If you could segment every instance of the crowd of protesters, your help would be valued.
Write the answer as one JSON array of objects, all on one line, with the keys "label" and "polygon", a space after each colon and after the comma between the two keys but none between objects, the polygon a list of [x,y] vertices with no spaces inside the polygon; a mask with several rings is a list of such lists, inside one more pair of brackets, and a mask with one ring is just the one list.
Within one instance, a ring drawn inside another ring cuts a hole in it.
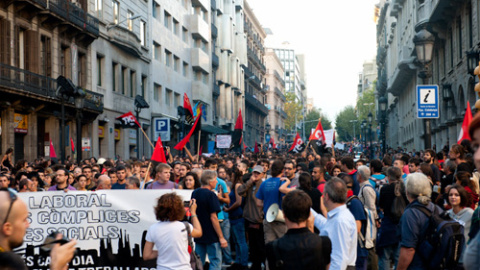
[{"label": "crowd of protesters", "polygon": [[[417,152],[390,151],[380,159],[354,159],[354,153],[325,151],[319,155],[310,149],[297,154],[274,151],[251,153],[185,157],[168,155],[169,163],[154,164],[142,160],[117,161],[105,158],[84,160],[81,164],[67,163],[63,165],[42,158],[30,163],[23,160],[12,163],[13,149],[8,149],[1,161],[0,187],[14,189],[19,192],[64,191],[92,191],[104,189],[192,189],[193,208],[188,219],[194,226],[190,228],[195,239],[195,249],[204,264],[208,261],[209,269],[221,269],[222,265],[232,269],[324,269],[328,266],[334,269],[429,269],[427,260],[420,256],[419,245],[430,221],[417,207],[423,207],[432,212],[444,212],[464,226],[465,245],[455,269],[478,269],[480,248],[479,172],[480,164],[480,115],[476,115],[470,127],[471,141],[463,141],[437,152],[431,149]],[[189,257],[181,252],[176,256],[161,257],[172,251],[167,243],[177,240],[184,244],[173,246],[180,251],[188,240],[165,232],[181,230],[183,225],[167,226],[162,223],[183,220],[177,197],[165,197],[158,202],[155,212],[160,224],[149,230],[144,257],[148,259],[158,257],[157,263],[174,269],[181,265],[189,267]],[[285,214],[267,222],[267,216],[275,203]],[[173,240],[164,243],[166,237]]]}]

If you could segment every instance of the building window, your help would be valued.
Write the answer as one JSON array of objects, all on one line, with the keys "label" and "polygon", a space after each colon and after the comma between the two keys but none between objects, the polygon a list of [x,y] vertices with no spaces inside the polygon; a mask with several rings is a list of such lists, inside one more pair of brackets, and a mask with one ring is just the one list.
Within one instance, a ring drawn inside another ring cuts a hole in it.
[{"label": "building window", "polygon": [[180,70],[180,59],[176,56],[174,56],[174,70],[177,72],[181,71]]},{"label": "building window", "polygon": [[117,92],[118,92],[118,88],[117,81],[118,80],[117,76],[117,72],[118,64],[114,62],[112,62],[112,91]]},{"label": "building window", "polygon": [[157,19],[158,19],[158,18],[160,14],[160,6],[156,1],[152,1],[152,16]]},{"label": "building window", "polygon": [[182,27],[182,40],[186,43],[188,43],[188,30],[186,28]]},{"label": "building window", "polygon": [[160,61],[161,59],[161,45],[157,44],[159,43],[153,42],[153,55],[155,60]]},{"label": "building window", "polygon": [[179,22],[177,20],[173,19],[173,33],[178,36],[179,34]]},{"label": "building window", "polygon": [[180,94],[176,93],[174,93],[174,108],[177,108],[179,106],[180,102]]},{"label": "building window", "polygon": [[102,77],[104,58],[103,56],[97,55],[97,60],[96,58],[97,66],[97,86],[102,86]]},{"label": "building window", "polygon": [[85,54],[83,53],[79,53],[78,56],[78,68],[77,66],[78,74],[78,80],[77,85],[81,87],[85,88],[87,83],[86,71],[87,67],[87,58]]},{"label": "building window", "polygon": [[103,0],[95,0],[95,12],[97,16],[98,19],[101,20],[103,19]]},{"label": "building window", "polygon": [[132,70],[130,72],[130,97],[134,97],[135,96],[136,88],[136,72]]},{"label": "building window", "polygon": [[170,29],[170,24],[171,16],[166,10],[164,13],[164,24],[165,28]]},{"label": "building window", "polygon": [[469,38],[469,42],[468,46],[470,49],[473,45],[473,29],[472,12],[472,7],[470,3],[468,6],[468,11],[467,9],[469,28],[468,27]]},{"label": "building window", "polygon": [[147,80],[147,76],[143,75],[142,76],[140,89],[141,91],[140,95],[145,98],[146,98],[146,92]]},{"label": "building window", "polygon": [[120,3],[116,0],[112,0],[113,14],[113,22],[114,24],[118,24],[119,21],[120,7],[119,8]]},{"label": "building window", "polygon": [[457,22],[456,20],[457,28],[457,35],[458,43],[457,41],[458,46],[458,50],[457,48],[458,54],[458,60],[459,62],[462,58],[462,51],[463,47],[462,40],[462,24],[461,17],[457,17]]},{"label": "building window", "polygon": [[172,53],[170,51],[166,50],[165,51],[165,57],[164,62],[165,66],[170,67],[171,65],[171,60],[172,62],[171,56],[172,58]]},{"label": "building window", "polygon": [[453,33],[452,29],[450,29],[449,33],[449,37],[450,41],[449,39],[450,51],[450,68],[454,69],[453,68],[454,60],[454,56],[453,39]]},{"label": "building window", "polygon": [[188,63],[184,62],[183,63],[183,71],[182,69],[183,76],[187,77],[188,75]]},{"label": "building window", "polygon": [[166,89],[165,94],[165,105],[170,106],[172,105],[172,90],[168,89]]},{"label": "building window", "polygon": [[128,11],[127,16],[127,26],[129,31],[133,31],[133,20],[130,18],[134,17],[134,13],[130,11]]},{"label": "building window", "polygon": [[161,95],[162,90],[162,86],[157,84],[154,84],[154,91],[153,96],[154,94],[154,100],[158,102]]},{"label": "building window", "polygon": [[126,86],[125,88],[126,80],[126,76],[127,68],[122,66],[121,69],[121,81],[120,88],[121,94],[126,95]]},{"label": "building window", "polygon": [[51,58],[52,60],[51,47],[51,41],[50,37],[44,36],[42,34],[41,38],[40,49],[41,52],[40,57],[40,70],[41,68],[40,74],[44,75],[45,76],[51,77],[52,69],[52,63]]},{"label": "building window", "polygon": [[142,46],[146,46],[146,22],[142,20],[141,19],[140,26],[140,36],[141,44]]}]

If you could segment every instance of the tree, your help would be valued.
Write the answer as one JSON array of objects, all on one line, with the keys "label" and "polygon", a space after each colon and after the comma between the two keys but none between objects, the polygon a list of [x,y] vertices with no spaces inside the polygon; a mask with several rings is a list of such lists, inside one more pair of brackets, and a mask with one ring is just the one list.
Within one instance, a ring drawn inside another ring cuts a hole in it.
[{"label": "tree", "polygon": [[355,110],[353,106],[347,106],[336,116],[335,123],[335,128],[338,135],[337,141],[352,141],[354,136],[354,126],[355,128],[355,136],[358,140],[360,132],[360,122],[357,117]]},{"label": "tree", "polygon": [[297,103],[296,97],[294,92],[286,92],[285,97],[286,95],[286,101],[284,107],[284,109],[287,115],[287,117],[285,121],[285,129],[288,130],[292,130],[295,132],[297,131],[298,127],[294,127],[296,123],[300,123],[303,119],[302,109],[302,105],[298,102]]},{"label": "tree", "polygon": [[[363,95],[357,100],[356,106],[356,110],[358,118],[360,121],[367,120],[368,122],[368,114],[371,112],[373,116],[373,121],[375,118],[375,96],[374,87],[364,91]],[[376,126],[376,124],[372,122],[372,126]]]},{"label": "tree", "polygon": [[312,129],[315,129],[318,123],[318,119],[322,118],[321,119],[322,126],[324,130],[327,130],[332,128],[331,122],[328,118],[328,117],[323,114],[320,109],[314,108],[305,116],[305,136],[308,138],[310,134]]}]

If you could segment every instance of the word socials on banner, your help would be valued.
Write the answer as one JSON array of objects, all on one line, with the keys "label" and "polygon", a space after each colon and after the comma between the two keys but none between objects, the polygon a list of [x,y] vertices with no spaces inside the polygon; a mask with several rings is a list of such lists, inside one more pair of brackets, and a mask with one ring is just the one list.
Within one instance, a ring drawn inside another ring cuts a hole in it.
[{"label": "word socials on banner", "polygon": [[142,252],[147,231],[151,225],[157,222],[154,212],[154,207],[159,197],[166,193],[174,192],[182,197],[184,201],[190,201],[192,190],[103,190],[92,192],[68,191],[68,193],[51,191],[45,192],[19,193],[18,195],[27,204],[29,212],[28,220],[31,224],[25,235],[22,254],[29,269],[49,269],[50,256],[35,246],[43,243],[49,234],[56,231],[62,233],[66,239],[77,239],[77,251],[69,265],[69,270],[80,270],[84,269],[107,270],[119,269],[128,270],[156,270],[156,259],[147,261],[142,260]]}]

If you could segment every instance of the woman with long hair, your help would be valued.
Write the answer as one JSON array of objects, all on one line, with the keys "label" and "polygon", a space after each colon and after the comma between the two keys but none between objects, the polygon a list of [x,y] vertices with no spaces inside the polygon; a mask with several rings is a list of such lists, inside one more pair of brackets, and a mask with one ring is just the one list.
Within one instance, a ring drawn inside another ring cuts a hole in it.
[{"label": "woman with long hair", "polygon": [[9,171],[11,171],[13,167],[13,162],[12,157],[14,150],[11,146],[10,148],[8,148],[1,160],[0,164],[2,168],[8,168]]},{"label": "woman with long hair", "polygon": [[179,184],[179,189],[183,189],[192,190],[199,188],[201,185],[197,174],[192,172],[188,172],[185,177]]},{"label": "woman with long hair", "polygon": [[470,202],[468,206],[473,209],[475,209],[477,202],[478,204],[479,198],[479,194],[474,192],[475,188],[474,185],[473,180],[471,180],[472,175],[468,172],[464,171],[460,171],[455,174],[455,178],[456,184],[457,184],[463,187],[469,195],[470,199]]},{"label": "woman with long hair", "polygon": [[471,220],[474,210],[470,208],[470,197],[466,190],[460,185],[455,184],[450,187],[448,194],[448,203],[452,208],[446,212],[450,215],[449,216],[458,221],[464,226],[465,239],[468,240],[468,234],[470,230],[471,224]]},{"label": "woman with long hair", "polygon": [[318,189],[314,188],[312,188],[312,178],[309,173],[304,172],[300,174],[299,179],[299,185],[300,185],[298,189],[302,190],[308,194],[312,201],[312,209],[316,211],[317,213],[321,213],[320,204],[320,202],[322,194]]},{"label": "woman with long hair", "polygon": [[334,177],[338,176],[338,173],[339,175],[342,171],[340,166],[338,165],[334,165],[331,170],[330,173],[331,176]]},{"label": "woman with long hair", "polygon": [[[236,256],[234,266],[232,264],[232,269],[248,269],[248,246],[246,241],[245,232],[245,222],[243,216],[242,197],[238,193],[238,189],[243,183],[243,174],[240,170],[236,169],[234,175],[231,190],[229,194],[230,199],[230,203],[229,207],[224,209],[224,211],[228,212],[232,235],[235,244],[236,250]],[[258,165],[254,167],[253,171],[258,170],[260,166]]]},{"label": "woman with long hair", "polygon": [[[158,200],[154,210],[158,222],[152,225],[147,231],[146,240],[144,247],[143,256],[143,260],[157,259],[157,269],[171,269],[190,270],[191,268],[188,244],[188,233],[185,227],[185,224],[181,222],[186,214],[182,198],[174,193],[168,193],[161,196]],[[202,236],[202,229],[196,214],[197,205],[194,198],[190,203],[190,209],[193,225],[187,224],[190,227],[191,235],[194,239]]]}]

